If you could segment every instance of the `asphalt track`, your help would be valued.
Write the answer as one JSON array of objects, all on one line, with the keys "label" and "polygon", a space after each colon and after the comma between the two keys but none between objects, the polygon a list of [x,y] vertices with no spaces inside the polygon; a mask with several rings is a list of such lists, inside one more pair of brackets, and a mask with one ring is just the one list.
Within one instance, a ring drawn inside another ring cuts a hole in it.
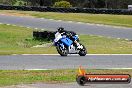
[{"label": "asphalt track", "polygon": [[70,55],[67,57],[62,57],[58,55],[26,55],[14,55],[10,56],[0,56],[0,69],[3,70],[35,70],[57,69],[78,69],[78,68],[80,65],[84,67],[84,68],[91,69],[107,69],[114,68],[112,69],[121,68],[132,69],[132,55],[88,55],[84,57],[81,57],[77,55]]},{"label": "asphalt track", "polygon": [[[81,57],[77,55],[70,55],[66,57],[62,57],[58,55],[10,55],[8,56],[0,56],[0,69],[3,70],[41,70],[64,69],[78,69],[78,68],[80,65],[87,69],[124,69],[132,69],[132,55],[88,55],[84,57]],[[82,88],[78,84],[74,82],[75,83],[71,83],[53,84],[43,84],[43,83],[23,85],[17,85],[6,87],[1,87],[4,88]],[[131,82],[130,84],[88,84],[82,87],[85,88],[132,88]]]},{"label": "asphalt track", "polygon": [[0,23],[11,24],[13,24],[27,27],[36,28],[45,29],[52,30],[56,31],[56,28],[60,27],[58,26],[62,26],[67,29],[65,30],[70,30],[74,31],[78,33],[84,34],[88,34],[97,35],[110,37],[119,38],[127,39],[131,40],[132,38],[132,28],[115,27],[110,26],[98,25],[86,23],[75,22],[67,21],[60,21],[45,19],[38,18],[28,17],[11,16],[1,14],[0,15]]},{"label": "asphalt track", "polygon": [[4,88],[132,88],[132,84],[131,83],[129,84],[87,84],[84,86],[80,86],[76,83],[67,83],[53,84],[49,84],[37,83],[39,84],[35,84],[21,85],[15,85],[7,87],[1,87]]}]

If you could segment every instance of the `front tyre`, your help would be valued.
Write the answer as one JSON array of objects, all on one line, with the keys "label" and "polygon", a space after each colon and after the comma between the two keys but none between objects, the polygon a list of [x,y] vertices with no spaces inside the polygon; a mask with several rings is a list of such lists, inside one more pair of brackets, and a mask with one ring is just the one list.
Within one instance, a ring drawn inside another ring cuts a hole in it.
[{"label": "front tyre", "polygon": [[80,57],[81,56],[86,56],[87,52],[87,50],[85,46],[81,44],[79,44],[83,46],[83,50],[82,48],[79,52]]},{"label": "front tyre", "polygon": [[56,46],[56,48],[58,52],[61,56],[67,56],[68,55],[68,51],[67,48],[64,48],[64,49],[61,47],[60,46]]}]

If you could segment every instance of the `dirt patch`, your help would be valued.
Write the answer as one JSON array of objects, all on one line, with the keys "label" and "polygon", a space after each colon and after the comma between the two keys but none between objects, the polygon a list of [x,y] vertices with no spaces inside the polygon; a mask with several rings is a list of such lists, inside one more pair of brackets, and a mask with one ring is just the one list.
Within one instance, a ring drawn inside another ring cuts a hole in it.
[{"label": "dirt patch", "polygon": [[52,43],[48,43],[40,45],[32,46],[37,48],[40,47],[51,47],[52,45]]}]

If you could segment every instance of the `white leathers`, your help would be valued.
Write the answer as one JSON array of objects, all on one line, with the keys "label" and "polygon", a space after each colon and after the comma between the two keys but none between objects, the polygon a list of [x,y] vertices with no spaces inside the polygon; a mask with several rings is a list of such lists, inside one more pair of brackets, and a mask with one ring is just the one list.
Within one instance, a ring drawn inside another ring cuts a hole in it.
[{"label": "white leathers", "polygon": [[55,35],[55,37],[54,42],[58,42],[59,40],[59,39],[63,38],[62,37],[61,33],[57,32]]}]

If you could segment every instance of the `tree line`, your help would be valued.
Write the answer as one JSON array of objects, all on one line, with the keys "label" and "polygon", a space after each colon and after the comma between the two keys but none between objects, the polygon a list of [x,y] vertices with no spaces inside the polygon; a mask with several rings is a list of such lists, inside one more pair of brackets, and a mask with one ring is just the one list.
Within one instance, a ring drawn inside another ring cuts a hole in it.
[{"label": "tree line", "polygon": [[72,7],[88,8],[102,8],[117,9],[127,9],[128,7],[128,5],[132,5],[132,0],[0,0],[0,4],[9,5],[13,5],[24,6],[22,5],[27,6],[54,6],[55,2],[64,1],[66,1],[70,3]]}]

